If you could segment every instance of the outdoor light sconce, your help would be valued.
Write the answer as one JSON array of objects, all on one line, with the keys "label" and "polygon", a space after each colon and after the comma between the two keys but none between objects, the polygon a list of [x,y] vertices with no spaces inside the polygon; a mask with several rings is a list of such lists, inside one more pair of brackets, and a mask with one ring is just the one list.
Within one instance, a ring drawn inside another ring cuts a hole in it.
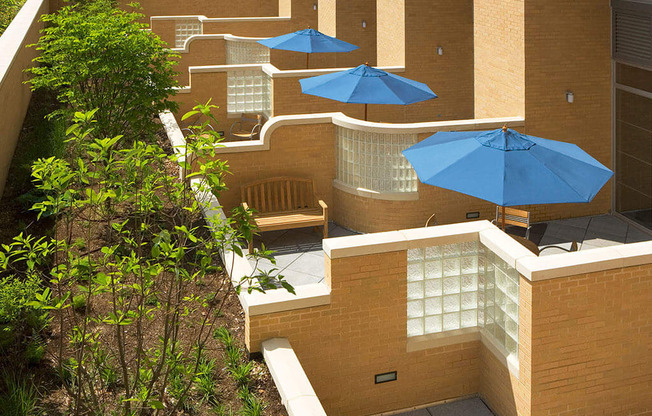
[{"label": "outdoor light sconce", "polygon": [[567,91],[566,94],[566,99],[568,103],[573,103],[574,101],[574,93],[571,91]]},{"label": "outdoor light sconce", "polygon": [[366,28],[367,24],[366,20],[362,20],[362,28]]},{"label": "outdoor light sconce", "polygon": [[437,47],[436,51],[438,55],[441,55],[439,56],[443,55],[443,47],[439,46],[440,47]]},{"label": "outdoor light sconce", "polygon": [[375,384],[379,384],[397,380],[397,373],[398,372],[394,371],[392,372],[384,373],[375,375]]},{"label": "outdoor light sconce", "polygon": [[317,9],[317,5],[315,2],[313,5],[313,10],[316,11]]}]

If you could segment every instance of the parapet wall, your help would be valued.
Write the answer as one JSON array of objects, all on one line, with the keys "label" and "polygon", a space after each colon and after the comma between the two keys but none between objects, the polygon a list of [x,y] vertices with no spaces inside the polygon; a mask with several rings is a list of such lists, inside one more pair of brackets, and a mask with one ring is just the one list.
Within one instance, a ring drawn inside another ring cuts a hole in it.
[{"label": "parapet wall", "polygon": [[12,22],[0,38],[0,108],[3,109],[0,119],[0,179],[0,196],[3,191],[11,162],[29,104],[31,96],[30,85],[23,83],[29,79],[24,70],[33,66],[32,60],[37,57],[38,53],[35,48],[27,48],[26,46],[37,42],[44,25],[39,19],[42,14],[48,13],[49,7],[49,2],[44,0],[27,0]]}]

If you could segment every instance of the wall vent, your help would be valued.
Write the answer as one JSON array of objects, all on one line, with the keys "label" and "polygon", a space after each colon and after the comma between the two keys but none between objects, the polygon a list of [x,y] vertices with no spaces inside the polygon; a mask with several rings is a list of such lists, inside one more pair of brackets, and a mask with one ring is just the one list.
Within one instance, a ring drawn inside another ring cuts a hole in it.
[{"label": "wall vent", "polygon": [[623,62],[648,67],[652,67],[652,3],[635,1],[615,0],[612,3],[612,49],[613,59]]}]

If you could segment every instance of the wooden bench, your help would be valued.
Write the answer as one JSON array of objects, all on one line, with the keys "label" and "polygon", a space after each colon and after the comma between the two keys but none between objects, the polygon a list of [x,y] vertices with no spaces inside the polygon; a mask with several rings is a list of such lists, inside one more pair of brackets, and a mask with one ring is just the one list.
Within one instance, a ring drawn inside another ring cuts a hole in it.
[{"label": "wooden bench", "polygon": [[[254,182],[241,186],[241,193],[242,207],[255,210],[254,217],[255,224],[260,232],[267,231],[291,229],[313,226],[323,226],[323,237],[328,238],[328,207],[324,201],[316,199],[314,192],[314,182],[310,179],[287,177],[275,177]],[[253,247],[253,241],[249,240],[249,251],[251,254]]]}]

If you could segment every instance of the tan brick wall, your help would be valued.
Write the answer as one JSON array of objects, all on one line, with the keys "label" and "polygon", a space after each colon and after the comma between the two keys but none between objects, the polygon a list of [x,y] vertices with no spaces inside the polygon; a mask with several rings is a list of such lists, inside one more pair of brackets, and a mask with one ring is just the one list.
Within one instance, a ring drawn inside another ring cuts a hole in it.
[{"label": "tan brick wall", "polygon": [[318,25],[317,30],[329,36],[337,37],[336,19],[337,20],[336,14],[337,0],[318,0]]},{"label": "tan brick wall", "polygon": [[652,413],[652,313],[650,306],[652,287],[652,264],[611,270],[539,282],[532,285],[532,387],[532,415],[640,415]]},{"label": "tan brick wall", "polygon": [[380,66],[404,66],[405,64],[405,0],[377,0],[377,27],[382,29],[377,31],[377,64]]},{"label": "tan brick wall", "polygon": [[[260,341],[277,336],[288,338],[327,413],[331,415],[365,415],[477,393],[479,387],[480,345],[478,341],[410,353],[406,352],[407,289],[406,282],[407,257],[405,250],[382,254],[330,260],[326,256],[326,270],[332,277],[331,305],[259,316],[247,316],[246,336],[252,351],[260,350]],[[398,381],[374,385],[374,374],[397,370]]]},{"label": "tan brick wall", "polygon": [[[370,112],[370,119],[374,121],[399,122],[434,121],[473,118],[474,110],[473,29],[473,0],[450,1],[444,0],[405,0],[405,72],[399,75],[425,83],[440,97],[436,99],[397,108],[386,106],[375,106],[373,116]],[[439,46],[443,47],[445,53],[440,57],[435,50]],[[385,42],[381,36],[379,40]]]},{"label": "tan brick wall", "polygon": [[216,105],[220,107],[212,112],[220,124],[213,127],[218,131],[224,131],[228,132],[232,122],[237,120],[227,118],[227,72],[220,72],[218,73],[201,73],[193,74],[191,81],[192,93],[179,93],[171,98],[180,104],[180,109],[175,115],[177,120],[182,128],[185,127],[187,122],[181,122],[181,116],[192,109],[198,102],[204,104],[210,99],[212,99],[211,105]]},{"label": "tan brick wall", "polygon": [[[606,166],[611,167],[611,113],[610,6],[608,0],[526,0],[525,6],[525,103],[526,133],[550,139],[568,141],[576,144]],[[567,204],[543,206],[538,207],[536,220],[545,220],[609,212],[611,205],[611,187],[608,183],[591,204]],[[573,104],[566,103],[565,92],[572,89],[576,98]]]},{"label": "tan brick wall", "polygon": [[[39,8],[37,0],[30,0],[24,7],[36,6],[39,10],[34,21],[23,29],[26,33],[21,45],[2,44],[8,48],[0,51],[0,59],[6,59],[11,63],[8,67],[6,73],[0,73],[0,108],[2,112],[0,119],[0,145],[2,149],[0,153],[0,195],[2,195],[14,152],[31,97],[31,91],[29,85],[24,83],[30,77],[23,71],[33,66],[32,60],[39,56],[36,48],[26,48],[27,45],[36,43],[44,26],[38,17],[49,11],[49,1],[42,1]],[[8,53],[15,48],[17,52],[13,59]],[[11,29],[16,29],[15,24]]]},{"label": "tan brick wall", "polygon": [[[194,0],[190,2],[182,2],[175,0],[141,0],[138,1],[143,9],[141,13],[145,14],[147,19],[151,16],[199,15],[204,15],[208,17],[254,17],[279,16],[279,1],[270,0],[240,0],[236,2],[223,0]],[[129,0],[118,0],[123,7],[132,2]]]},{"label": "tan brick wall", "polygon": [[220,158],[227,161],[232,175],[226,176],[226,181],[229,191],[223,193],[219,199],[227,212],[235,206],[240,204],[240,186],[261,179],[278,176],[293,176],[313,179],[315,183],[315,192],[318,198],[323,199],[331,208],[333,200],[331,183],[334,177],[334,126],[330,124],[294,126],[281,127],[275,130],[271,138],[271,150],[256,152],[224,154]]},{"label": "tan brick wall", "polygon": [[[348,53],[336,53],[337,67],[354,67],[365,63],[366,62],[373,66],[377,66],[376,48],[377,50],[376,39],[377,30],[376,21],[376,0],[338,0],[336,7],[336,37],[347,42],[357,45],[360,48]],[[366,23],[366,28],[361,27],[363,19]]]},{"label": "tan brick wall", "polygon": [[176,68],[179,74],[177,78],[180,86],[189,86],[189,76],[188,67],[193,66],[220,65],[226,64],[226,41],[223,39],[208,39],[198,38],[189,43],[188,53],[179,53],[178,64]]},{"label": "tan brick wall", "polygon": [[475,100],[475,118],[523,115],[525,110],[525,61],[524,28],[524,0],[475,0],[474,5],[474,38]]}]

